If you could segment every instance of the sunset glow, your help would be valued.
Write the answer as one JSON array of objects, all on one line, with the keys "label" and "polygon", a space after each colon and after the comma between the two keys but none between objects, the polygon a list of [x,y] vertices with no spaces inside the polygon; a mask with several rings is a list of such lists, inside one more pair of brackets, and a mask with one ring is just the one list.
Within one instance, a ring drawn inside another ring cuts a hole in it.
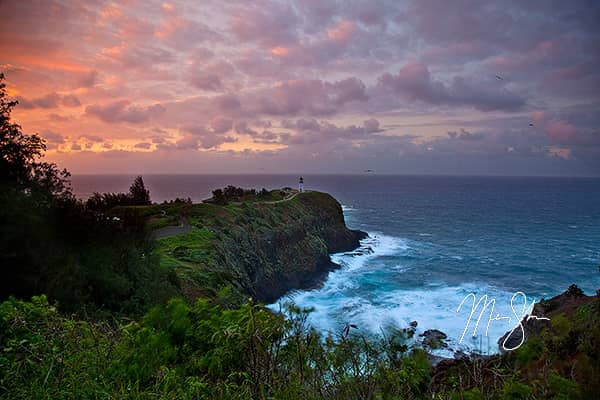
[{"label": "sunset glow", "polygon": [[600,6],[586,2],[521,2],[365,1],[336,2],[263,0],[256,2],[69,1],[51,0],[42,2],[10,0],[0,2],[0,70],[6,74],[9,95],[20,101],[13,115],[27,133],[38,133],[48,141],[47,159],[78,173],[269,172],[358,173],[369,168],[381,173],[548,175],[600,175],[600,28]]}]

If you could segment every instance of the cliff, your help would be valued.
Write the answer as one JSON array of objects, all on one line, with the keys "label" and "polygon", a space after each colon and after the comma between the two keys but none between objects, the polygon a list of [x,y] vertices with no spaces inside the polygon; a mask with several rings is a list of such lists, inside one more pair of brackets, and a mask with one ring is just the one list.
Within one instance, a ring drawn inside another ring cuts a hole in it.
[{"label": "cliff", "polygon": [[518,329],[512,332],[507,332],[498,340],[499,350],[505,352],[502,345],[505,341],[505,347],[510,349],[516,347],[521,343],[523,332],[525,337],[525,343],[530,339],[537,339],[546,331],[553,328],[552,320],[567,321],[573,327],[578,327],[585,322],[591,322],[590,318],[594,315],[593,314],[582,320],[575,320],[579,313],[583,313],[586,308],[593,307],[594,302],[597,302],[597,297],[585,295],[581,289],[575,285],[571,285],[565,292],[550,299],[546,300],[543,299],[534,305],[531,314],[539,318],[547,318],[550,320],[544,320],[525,317],[521,322],[523,329],[522,331]]},{"label": "cliff", "polygon": [[152,221],[155,226],[160,226],[160,218],[172,221],[177,214],[186,222],[178,228],[163,228],[160,232],[170,233],[159,239],[159,254],[164,265],[175,268],[182,281],[182,289],[189,298],[204,295],[212,296],[227,286],[238,297],[251,297],[261,302],[271,303],[292,289],[307,288],[315,286],[322,282],[328,272],[337,267],[329,258],[330,253],[348,251],[358,247],[360,239],[367,235],[363,232],[351,230],[346,227],[341,206],[331,195],[319,192],[294,193],[277,191],[274,195],[275,201],[261,201],[255,198],[219,205],[209,203],[177,206],[152,206],[149,212],[161,217]]}]

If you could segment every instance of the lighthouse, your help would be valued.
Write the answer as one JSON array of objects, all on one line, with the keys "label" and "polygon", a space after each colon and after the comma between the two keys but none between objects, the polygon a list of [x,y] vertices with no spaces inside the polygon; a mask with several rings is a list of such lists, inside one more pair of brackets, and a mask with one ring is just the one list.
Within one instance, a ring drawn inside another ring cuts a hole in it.
[{"label": "lighthouse", "polygon": [[298,188],[299,192],[304,192],[304,182],[303,177],[300,177],[299,180]]}]

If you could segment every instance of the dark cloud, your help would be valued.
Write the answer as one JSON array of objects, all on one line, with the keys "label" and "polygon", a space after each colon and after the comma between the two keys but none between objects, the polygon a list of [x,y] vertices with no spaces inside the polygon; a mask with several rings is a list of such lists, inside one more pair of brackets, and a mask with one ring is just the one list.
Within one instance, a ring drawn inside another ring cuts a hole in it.
[{"label": "dark cloud", "polygon": [[86,107],[86,114],[94,116],[107,123],[119,122],[138,123],[142,123],[147,121],[151,118],[165,111],[164,107],[160,104],[144,107],[133,105],[127,100],[121,100],[101,105],[91,105]]},{"label": "dark cloud", "polygon": [[522,108],[526,102],[524,98],[512,93],[496,82],[490,79],[486,81],[468,81],[461,77],[455,77],[449,85],[433,78],[425,65],[418,63],[410,63],[401,68],[397,75],[386,73],[379,78],[379,84],[383,90],[391,91],[410,100],[416,100],[431,104],[438,105],[470,106],[482,111],[500,110],[505,111],[516,111]]},{"label": "dark cloud", "polygon": [[64,138],[61,134],[54,132],[50,130],[46,130],[41,134],[42,138],[46,141],[46,145],[48,150],[56,149],[58,146],[65,143],[65,139]]},{"label": "dark cloud", "polygon": [[295,131],[295,134],[285,138],[284,143],[292,145],[297,145],[321,143],[325,143],[344,142],[348,143],[352,140],[356,140],[367,139],[371,140],[375,138],[374,135],[383,131],[379,128],[379,122],[374,119],[370,119],[363,122],[362,125],[355,125],[341,126],[325,121],[318,121],[314,119],[308,119],[303,118],[293,121],[282,121],[283,128]]},{"label": "dark cloud", "polygon": [[[185,134],[184,138],[177,142],[177,148],[183,149],[198,148],[208,149],[213,148],[225,143],[231,143],[237,141],[237,139],[231,136],[225,135],[224,133],[231,128],[232,121],[222,122],[219,127],[219,122],[216,122],[217,126],[217,130],[211,127],[207,127],[198,125],[191,125],[185,126],[181,129]],[[222,128],[228,123],[230,128],[223,130]]]},{"label": "dark cloud", "polygon": [[25,109],[36,109],[34,108],[48,109],[60,107],[61,105],[67,107],[76,107],[81,105],[79,99],[74,95],[61,95],[54,92],[37,98],[29,99],[21,97],[16,97],[19,102],[19,106]]},{"label": "dark cloud", "polygon": [[368,100],[364,83],[355,77],[333,82],[333,83],[316,80],[306,80],[288,81],[274,87],[258,95],[256,106],[249,108],[259,114],[263,114],[280,116],[311,115],[318,116],[336,114],[345,104],[353,102],[364,102]]},{"label": "dark cloud", "polygon": [[219,92],[226,90],[226,82],[231,81],[236,77],[234,68],[231,63],[222,60],[209,62],[208,64],[203,58],[194,62],[189,71],[189,82],[195,87],[202,90]]}]

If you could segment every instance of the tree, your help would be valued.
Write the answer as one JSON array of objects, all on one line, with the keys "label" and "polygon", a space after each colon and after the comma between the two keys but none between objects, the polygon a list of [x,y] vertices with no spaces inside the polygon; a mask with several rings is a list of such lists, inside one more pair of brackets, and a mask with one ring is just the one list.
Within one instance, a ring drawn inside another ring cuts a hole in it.
[{"label": "tree", "polygon": [[69,173],[65,170],[59,171],[55,164],[39,161],[46,149],[44,140],[36,134],[28,135],[23,133],[20,125],[11,121],[11,112],[19,102],[8,99],[4,74],[0,73],[0,271],[2,278],[0,285],[0,296],[11,294],[17,295],[35,293],[42,284],[47,284],[45,272],[49,269],[54,256],[58,256],[61,251],[56,244],[58,232],[63,225],[57,223],[61,216],[68,214],[67,210],[75,210],[74,205],[76,201],[70,190],[68,179]]},{"label": "tree", "polygon": [[134,181],[130,188],[129,193],[132,200],[132,205],[150,205],[151,203],[149,191],[145,187],[142,176],[137,176]]},{"label": "tree", "polygon": [[212,193],[213,197],[212,198],[215,204],[223,205],[227,204],[227,200],[224,193],[222,189],[218,188],[220,189],[213,190]]},{"label": "tree", "polygon": [[68,179],[70,175],[66,170],[59,171],[55,164],[38,161],[46,149],[45,141],[36,134],[28,135],[23,133],[20,125],[11,121],[11,111],[19,103],[15,100],[9,100],[7,94],[4,74],[0,72],[0,184],[4,190],[15,189],[19,191],[36,192],[45,195],[70,198],[71,194]]}]

